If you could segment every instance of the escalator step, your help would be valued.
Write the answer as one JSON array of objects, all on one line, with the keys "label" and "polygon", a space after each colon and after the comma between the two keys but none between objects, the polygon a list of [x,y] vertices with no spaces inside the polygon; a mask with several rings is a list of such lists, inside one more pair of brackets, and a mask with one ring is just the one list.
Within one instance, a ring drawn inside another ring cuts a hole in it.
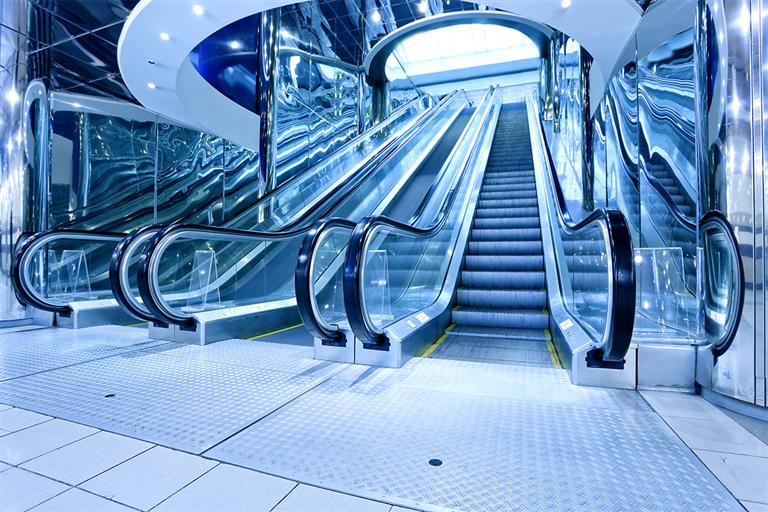
[{"label": "escalator step", "polygon": [[524,329],[547,329],[549,324],[549,317],[548,313],[542,310],[535,310],[517,309],[513,311],[499,311],[476,308],[460,308],[452,311],[452,318],[454,323],[458,325],[467,325],[497,327]]},{"label": "escalator step", "polygon": [[454,325],[450,332],[452,335],[465,336],[470,336],[476,338],[497,338],[503,340],[530,340],[539,343],[545,342],[552,339],[547,330],[533,329],[534,330],[524,329],[507,329],[494,327],[476,326],[464,326]]},{"label": "escalator step", "polygon": [[497,255],[520,255],[543,254],[543,248],[542,243],[539,239],[538,241],[499,242],[481,241],[470,241],[468,254]]},{"label": "escalator step", "polygon": [[520,255],[512,256],[490,255],[470,255],[465,256],[465,269],[472,271],[523,271],[544,270],[544,260],[543,255]]},{"label": "escalator step", "polygon": [[538,227],[536,228],[497,229],[473,229],[471,233],[471,241],[477,241],[509,242],[512,241],[541,241],[541,231]]},{"label": "escalator step", "polygon": [[542,310],[546,307],[547,301],[546,291],[542,290],[500,290],[473,288],[462,288],[457,291],[459,305],[475,308],[492,309],[519,309]]},{"label": "escalator step", "polygon": [[463,270],[461,274],[461,282],[463,287],[470,288],[518,290],[540,290],[546,288],[546,280],[544,271],[513,271],[503,272]]},{"label": "escalator step", "polygon": [[499,217],[477,218],[474,221],[474,227],[477,229],[499,229],[522,228],[540,228],[540,219],[536,216],[529,216],[527,217]]}]

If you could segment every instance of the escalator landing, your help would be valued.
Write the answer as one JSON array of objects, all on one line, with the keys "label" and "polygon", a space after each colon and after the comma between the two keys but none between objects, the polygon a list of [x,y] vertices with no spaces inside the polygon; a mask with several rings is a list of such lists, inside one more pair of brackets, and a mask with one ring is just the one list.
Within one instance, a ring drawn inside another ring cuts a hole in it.
[{"label": "escalator landing", "polygon": [[[572,386],[564,369],[416,357],[398,370],[314,361],[311,346],[301,345],[302,328],[281,332],[281,343],[272,343],[269,336],[255,340],[231,340],[204,346],[163,343],[148,348],[137,346],[137,329],[99,327],[82,334],[64,328],[0,334],[0,370],[19,364],[13,348],[25,341],[45,362],[73,350],[85,355],[84,344],[133,347],[126,351],[89,359],[69,360],[67,365],[22,372],[0,383],[0,403],[118,433],[307,484],[421,510],[504,511],[544,510],[709,511],[742,510],[738,503],[636,391]],[[57,343],[43,342],[45,335]]]}]

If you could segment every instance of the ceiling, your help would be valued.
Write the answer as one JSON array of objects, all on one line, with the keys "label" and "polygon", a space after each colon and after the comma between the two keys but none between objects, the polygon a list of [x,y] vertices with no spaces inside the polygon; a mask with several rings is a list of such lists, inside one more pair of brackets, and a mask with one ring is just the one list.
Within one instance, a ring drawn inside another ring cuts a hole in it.
[{"label": "ceiling", "polygon": [[107,96],[135,101],[133,97],[124,84],[117,65],[117,43],[124,21],[139,0],[28,0],[28,20],[27,41],[29,78],[48,78],[53,88],[80,93]]},{"label": "ceiling", "polygon": [[[118,39],[124,22],[131,10],[138,4],[139,0],[27,0],[29,8],[27,37],[30,78],[49,77],[52,87],[73,92],[106,96],[135,101],[134,97],[125,85],[119,71],[116,53]],[[364,54],[377,40],[400,27],[427,15],[454,11],[483,9],[476,4],[459,0],[426,0],[427,12],[422,12],[415,0],[314,0],[323,16],[332,52],[339,58],[351,63],[360,63]],[[657,0],[635,0],[644,9]],[[378,12],[381,17],[371,16],[372,12]]]}]

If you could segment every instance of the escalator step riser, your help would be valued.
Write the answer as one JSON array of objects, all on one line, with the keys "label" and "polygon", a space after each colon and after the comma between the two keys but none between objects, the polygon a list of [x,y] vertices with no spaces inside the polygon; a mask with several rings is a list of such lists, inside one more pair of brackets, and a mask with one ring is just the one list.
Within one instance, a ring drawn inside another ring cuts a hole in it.
[{"label": "escalator step riser", "polygon": [[541,241],[498,242],[475,242],[470,240],[468,254],[491,255],[524,255],[543,254],[543,247]]},{"label": "escalator step riser", "polygon": [[538,217],[512,217],[500,218],[492,217],[490,218],[476,218],[474,222],[474,227],[479,229],[534,228],[540,228],[540,221]]},{"label": "escalator step riser", "polygon": [[545,330],[538,330],[498,328],[475,326],[461,326],[455,325],[450,334],[458,336],[472,337],[478,339],[488,338],[493,339],[498,339],[502,344],[512,340],[526,340],[532,343],[538,344],[545,343],[552,338],[547,335]]},{"label": "escalator step riser", "polygon": [[453,322],[458,325],[473,325],[519,329],[545,329],[549,327],[548,315],[543,312],[538,313],[531,311],[509,313],[505,313],[490,311],[481,311],[463,310],[459,309],[452,312]]},{"label": "escalator step riser", "polygon": [[538,204],[537,199],[535,198],[508,200],[499,200],[495,199],[483,200],[482,199],[478,201],[478,208],[482,209],[489,208],[499,208],[522,207],[536,207]]},{"label": "escalator step riser", "polygon": [[504,290],[482,289],[458,289],[458,305],[476,308],[482,308],[499,309],[503,308],[541,310],[545,309],[547,302],[546,292],[542,290],[532,290],[520,291]]},{"label": "escalator step riser", "polygon": [[517,290],[542,290],[546,285],[544,272],[533,272],[529,271],[521,272],[490,272],[462,271],[461,279],[462,287],[469,288],[494,289]]},{"label": "escalator step riser", "polygon": [[515,241],[534,241],[541,240],[541,229],[523,228],[519,229],[473,229],[471,233],[471,241],[492,241],[496,242]]},{"label": "escalator step riser", "polygon": [[536,188],[534,183],[520,183],[502,184],[490,183],[485,181],[481,189],[482,192],[494,193],[505,192],[515,192],[519,193],[524,192],[534,195],[536,194]]},{"label": "escalator step riser", "polygon": [[529,207],[503,208],[486,208],[478,207],[476,214],[476,219],[496,219],[519,218],[527,218],[534,217],[538,218],[539,214],[538,209],[534,206]]},{"label": "escalator step riser", "polygon": [[466,255],[465,266],[466,269],[472,271],[544,271],[544,261],[543,256],[531,255],[502,256],[498,255],[490,256],[476,255]]},{"label": "escalator step riser", "polygon": [[499,200],[514,201],[520,199],[536,199],[535,191],[511,191],[491,192],[487,192],[483,190],[480,194],[480,200]]}]

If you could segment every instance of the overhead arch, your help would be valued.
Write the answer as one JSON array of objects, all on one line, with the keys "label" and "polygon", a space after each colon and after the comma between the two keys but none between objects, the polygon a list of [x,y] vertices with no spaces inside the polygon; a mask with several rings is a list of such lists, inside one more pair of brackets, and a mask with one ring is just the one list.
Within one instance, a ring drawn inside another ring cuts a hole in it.
[{"label": "overhead arch", "polygon": [[385,66],[388,57],[400,43],[410,36],[428,31],[452,26],[472,24],[487,24],[501,26],[519,31],[531,40],[539,49],[542,54],[548,47],[550,38],[553,32],[552,28],[544,24],[529,20],[513,14],[497,11],[464,11],[441,14],[421,19],[404,26],[390,33],[378,41],[370,51],[364,60],[363,68],[369,83],[381,83],[386,82]]}]

